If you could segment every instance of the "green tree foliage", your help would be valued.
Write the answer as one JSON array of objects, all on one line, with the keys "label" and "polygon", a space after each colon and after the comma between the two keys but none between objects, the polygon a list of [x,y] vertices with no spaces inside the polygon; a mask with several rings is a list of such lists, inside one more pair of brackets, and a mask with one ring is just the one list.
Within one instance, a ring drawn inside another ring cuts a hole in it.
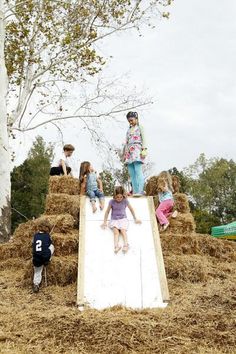
[{"label": "green tree foliage", "polygon": [[220,218],[213,214],[205,210],[201,210],[196,208],[193,208],[192,212],[196,223],[196,231],[197,233],[206,234],[210,234],[211,232],[211,227],[214,226],[222,224]]},{"label": "green tree foliage", "polygon": [[12,187],[11,191],[12,195],[12,207],[14,208],[12,214],[12,229],[14,230],[19,223],[25,221],[24,217],[17,212],[19,212],[29,219],[39,216],[44,210],[45,197],[47,193],[49,176],[50,162],[53,156],[53,149],[51,145],[47,146],[42,137],[38,136],[35,141],[28,155],[28,158],[19,166],[14,168],[11,177]]},{"label": "green tree foliage", "polygon": [[197,222],[198,231],[200,232],[210,231],[210,227],[222,223],[227,223],[236,220],[236,209],[235,205],[236,195],[236,164],[233,160],[229,160],[221,158],[217,158],[207,159],[204,154],[201,154],[194,164],[183,171],[186,179],[186,190],[193,199],[194,203],[193,209],[193,213]]},{"label": "green tree foliage", "polygon": [[114,189],[115,185],[115,182],[111,172],[107,171],[109,170],[105,170],[101,172],[100,175],[101,178],[103,183],[103,189],[105,196],[112,196],[113,194]]}]

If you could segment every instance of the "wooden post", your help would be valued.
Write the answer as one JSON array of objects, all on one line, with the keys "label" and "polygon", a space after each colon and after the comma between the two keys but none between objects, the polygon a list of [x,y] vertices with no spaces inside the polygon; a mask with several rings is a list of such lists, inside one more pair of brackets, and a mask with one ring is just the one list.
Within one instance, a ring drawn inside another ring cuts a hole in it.
[{"label": "wooden post", "polygon": [[85,303],[84,296],[84,273],[85,251],[85,231],[86,209],[86,196],[81,196],[80,201],[80,212],[79,233],[79,242],[78,263],[78,271],[77,292],[77,306],[82,309],[84,306],[84,301]]},{"label": "wooden post", "polygon": [[151,222],[153,238],[155,250],[156,260],[158,271],[160,282],[162,296],[163,302],[169,302],[169,293],[168,286],[165,269],[160,238],[155,212],[153,197],[147,197],[148,199],[148,203],[150,215],[150,222]]}]

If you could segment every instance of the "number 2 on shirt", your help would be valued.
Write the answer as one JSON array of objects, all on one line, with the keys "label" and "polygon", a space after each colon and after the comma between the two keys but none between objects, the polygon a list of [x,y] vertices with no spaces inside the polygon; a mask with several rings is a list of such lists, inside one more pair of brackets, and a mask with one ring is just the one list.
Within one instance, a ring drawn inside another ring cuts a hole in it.
[{"label": "number 2 on shirt", "polygon": [[36,243],[36,252],[41,252],[42,250],[42,241],[41,240],[37,240]]}]

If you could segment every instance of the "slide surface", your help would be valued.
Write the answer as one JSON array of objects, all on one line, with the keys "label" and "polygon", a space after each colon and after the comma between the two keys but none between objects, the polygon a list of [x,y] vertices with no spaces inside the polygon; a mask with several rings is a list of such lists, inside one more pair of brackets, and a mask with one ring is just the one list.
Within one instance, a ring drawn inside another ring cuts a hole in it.
[{"label": "slide surface", "polygon": [[[77,305],[82,308],[91,307],[89,308],[102,309],[117,305],[140,309],[145,308],[162,308],[166,306],[169,299],[168,289],[159,235],[155,217],[153,201],[151,197],[133,198],[128,198],[135,211],[137,217],[142,221],[141,225],[135,224],[129,211],[127,208],[127,214],[129,221],[128,239],[130,247],[129,251],[124,255],[121,250],[118,254],[114,254],[113,237],[112,230],[108,229],[104,230],[100,227],[103,221],[104,213],[99,210],[93,215],[90,203],[88,198],[82,196],[81,200],[80,219],[80,233],[79,248],[78,271],[78,282]],[[110,199],[106,197],[105,204],[105,209]],[[119,243],[123,244],[121,238]]]}]

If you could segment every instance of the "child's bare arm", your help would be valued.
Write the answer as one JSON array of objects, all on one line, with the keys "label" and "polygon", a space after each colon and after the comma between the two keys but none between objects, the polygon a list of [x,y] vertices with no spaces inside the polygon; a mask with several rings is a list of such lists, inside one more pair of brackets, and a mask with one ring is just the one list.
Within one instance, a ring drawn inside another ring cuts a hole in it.
[{"label": "child's bare arm", "polygon": [[135,212],[132,206],[128,203],[128,207],[134,219],[135,223],[140,224],[141,224],[141,221],[140,220],[136,218]]},{"label": "child's bare arm", "polygon": [[65,162],[64,160],[59,161],[61,162],[61,165],[65,176],[67,176],[67,172]]},{"label": "child's bare arm", "polygon": [[98,187],[101,192],[103,192],[103,187],[102,178],[101,180],[100,175],[97,179]]},{"label": "child's bare arm", "polygon": [[101,226],[102,228],[106,228],[107,226],[107,222],[108,218],[111,208],[111,206],[109,205],[106,210],[104,217],[104,221],[102,225]]}]

